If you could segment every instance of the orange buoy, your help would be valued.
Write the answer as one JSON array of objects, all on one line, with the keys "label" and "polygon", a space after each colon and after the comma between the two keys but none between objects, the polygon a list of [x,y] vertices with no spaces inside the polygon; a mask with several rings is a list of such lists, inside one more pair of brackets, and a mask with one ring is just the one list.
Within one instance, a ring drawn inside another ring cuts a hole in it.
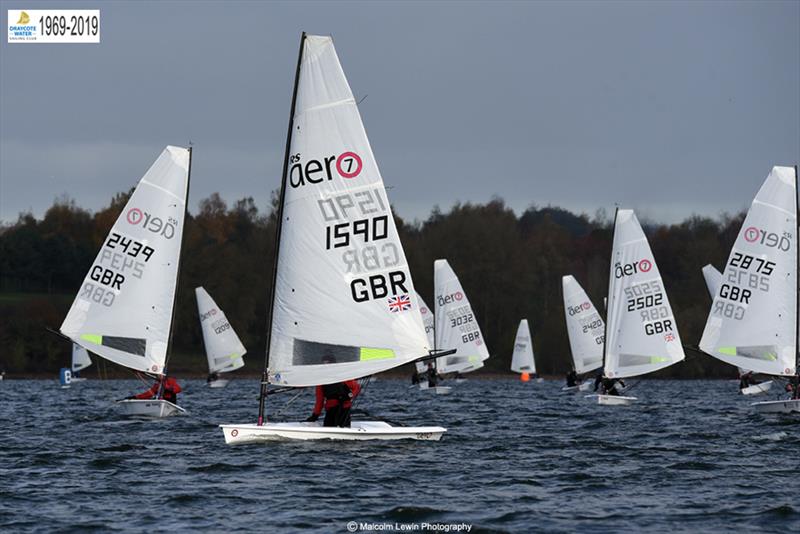
[{"label": "orange buoy", "polygon": [[530,380],[530,376],[528,372],[522,372],[522,374],[520,376],[521,381],[526,382],[527,382]]}]

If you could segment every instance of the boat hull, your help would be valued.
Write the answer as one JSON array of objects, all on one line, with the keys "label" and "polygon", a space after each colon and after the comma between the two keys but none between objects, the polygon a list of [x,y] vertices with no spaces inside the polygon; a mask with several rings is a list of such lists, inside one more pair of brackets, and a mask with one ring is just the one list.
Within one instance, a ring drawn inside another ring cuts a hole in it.
[{"label": "boat hull", "polygon": [[374,440],[398,440],[405,439],[439,441],[447,429],[438,426],[426,427],[396,427],[380,421],[354,421],[350,428],[330,427],[325,427],[319,422],[303,422],[267,423],[261,426],[253,424],[231,425],[220,425],[225,437],[226,444],[231,445],[250,444],[284,440],[344,440],[351,441]]},{"label": "boat hull", "polygon": [[800,413],[800,399],[795,399],[791,400],[765,401],[750,404],[759,413]]},{"label": "boat hull", "polygon": [[588,391],[592,389],[593,383],[587,380],[575,386],[563,386],[561,389],[562,392],[567,393],[575,393]]},{"label": "boat hull", "polygon": [[771,380],[765,382],[759,383],[740,390],[743,395],[755,395],[769,391],[773,385],[773,381]]},{"label": "boat hull", "polygon": [[428,383],[420,383],[420,389],[424,391],[430,391],[440,395],[447,394],[451,393],[453,387],[447,386],[437,386],[431,387],[426,384]]},{"label": "boat hull", "polygon": [[230,379],[218,379],[207,383],[210,388],[223,388],[227,386],[230,382]]},{"label": "boat hull", "polygon": [[613,395],[595,394],[593,395],[587,395],[586,398],[592,399],[596,399],[596,401],[599,405],[614,406],[623,406],[630,405],[638,400],[636,397]]},{"label": "boat hull", "polygon": [[117,402],[119,409],[123,415],[130,416],[134,416],[160,418],[183,414],[186,410],[168,401],[162,399],[153,400],[127,399]]}]

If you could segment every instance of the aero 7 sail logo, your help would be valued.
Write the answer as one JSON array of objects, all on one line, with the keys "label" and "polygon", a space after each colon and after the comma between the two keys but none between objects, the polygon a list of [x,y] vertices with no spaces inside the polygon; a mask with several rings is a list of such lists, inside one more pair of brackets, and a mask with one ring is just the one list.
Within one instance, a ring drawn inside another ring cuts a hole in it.
[{"label": "aero 7 sail logo", "polygon": [[439,306],[443,306],[451,303],[461,301],[463,298],[463,293],[460,291],[455,292],[455,293],[444,296],[437,296]]},{"label": "aero 7 sail logo", "polygon": [[653,265],[651,261],[647,259],[644,259],[623,265],[617,263],[615,266],[614,272],[617,279],[641,272],[646,273],[650,271]]},{"label": "aero 7 sail logo", "polygon": [[764,245],[771,248],[777,248],[780,250],[785,252],[790,250],[791,246],[791,240],[792,236],[790,233],[786,232],[781,236],[773,232],[768,232],[753,226],[751,226],[744,230],[744,239],[750,243]]},{"label": "aero 7 sail logo", "polygon": [[163,236],[168,239],[174,238],[177,222],[178,221],[170,217],[166,223],[163,219],[154,216],[137,208],[132,208],[127,211],[126,218],[128,223],[134,226],[141,226],[149,231]]},{"label": "aero 7 sail logo", "polygon": [[332,180],[335,173],[346,179],[352,179],[358,176],[363,168],[363,161],[357,153],[350,151],[346,151],[337,156],[333,155],[325,157],[321,160],[315,159],[310,159],[303,164],[300,153],[290,156],[291,166],[289,172],[288,180],[292,188],[297,188],[309,184],[316,184]]},{"label": "aero 7 sail logo", "polygon": [[568,314],[571,316],[577,315],[583,311],[588,311],[591,307],[591,305],[588,301],[581,304],[574,306],[567,306]]}]

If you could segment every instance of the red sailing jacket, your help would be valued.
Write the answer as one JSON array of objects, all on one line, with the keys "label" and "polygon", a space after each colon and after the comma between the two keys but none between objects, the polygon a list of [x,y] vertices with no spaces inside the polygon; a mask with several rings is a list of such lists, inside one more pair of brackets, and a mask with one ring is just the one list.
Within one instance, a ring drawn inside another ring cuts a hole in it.
[{"label": "red sailing jacket", "polygon": [[[177,396],[177,394],[183,390],[173,377],[167,377],[164,379],[163,398],[168,401],[175,403]],[[148,400],[156,398],[158,394],[161,382],[157,380],[149,390],[135,396],[136,399]]]},{"label": "red sailing jacket", "polygon": [[[326,410],[338,406],[341,400],[343,401],[342,406],[345,408],[350,408],[354,399],[359,394],[361,387],[357,380],[351,380],[336,384],[316,387],[316,400],[313,412],[314,416],[319,416],[322,410],[323,404]],[[339,389],[343,390],[345,387],[350,390],[351,396],[345,399],[343,395],[326,397],[325,389],[328,389],[330,395],[331,390]]]}]

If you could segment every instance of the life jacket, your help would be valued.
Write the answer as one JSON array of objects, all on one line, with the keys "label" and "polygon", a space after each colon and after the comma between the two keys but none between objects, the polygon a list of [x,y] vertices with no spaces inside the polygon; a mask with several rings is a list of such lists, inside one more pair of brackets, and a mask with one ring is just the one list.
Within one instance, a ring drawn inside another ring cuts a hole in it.
[{"label": "life jacket", "polygon": [[323,393],[326,399],[334,399],[341,402],[348,401],[350,398],[351,391],[349,387],[343,383],[337,383],[333,384],[328,384],[323,386]]}]

